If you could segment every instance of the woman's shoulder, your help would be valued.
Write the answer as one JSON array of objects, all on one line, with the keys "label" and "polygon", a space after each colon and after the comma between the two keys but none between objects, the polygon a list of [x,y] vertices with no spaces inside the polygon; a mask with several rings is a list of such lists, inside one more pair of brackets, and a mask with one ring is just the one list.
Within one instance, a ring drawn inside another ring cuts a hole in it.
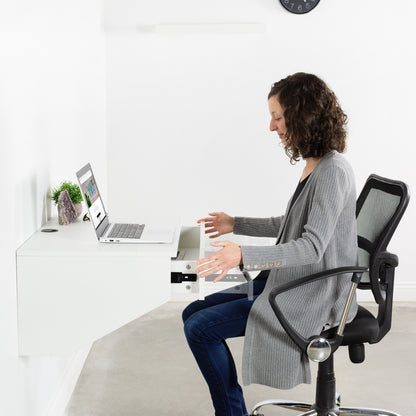
[{"label": "woman's shoulder", "polygon": [[319,164],[320,169],[318,170],[325,171],[335,171],[339,170],[344,171],[348,174],[352,174],[352,168],[350,164],[345,156],[336,151],[331,151],[325,155]]},{"label": "woman's shoulder", "polygon": [[324,157],[318,165],[316,171],[316,180],[320,182],[327,182],[340,181],[348,186],[354,186],[354,176],[352,168],[346,157],[336,151],[332,151],[325,155]]}]

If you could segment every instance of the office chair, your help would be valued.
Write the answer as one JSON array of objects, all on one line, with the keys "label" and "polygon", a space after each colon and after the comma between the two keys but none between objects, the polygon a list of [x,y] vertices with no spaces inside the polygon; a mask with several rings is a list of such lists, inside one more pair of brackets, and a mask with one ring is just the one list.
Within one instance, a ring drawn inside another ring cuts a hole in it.
[{"label": "office chair", "polygon": [[[269,301],[278,319],[289,336],[310,359],[319,363],[315,399],[315,404],[297,403],[279,400],[267,400],[254,405],[251,416],[261,416],[260,408],[271,405],[304,412],[298,416],[345,416],[368,415],[400,416],[396,413],[383,410],[359,408],[340,408],[340,399],[335,390],[334,353],[340,346],[348,346],[350,359],[354,363],[362,363],[365,358],[364,343],[373,344],[379,342],[391,328],[394,273],[398,263],[398,257],[386,251],[389,242],[408,204],[410,196],[407,185],[401,182],[383,178],[373,174],[369,176],[357,201],[356,215],[357,219],[359,267],[344,267],[325,271],[296,280],[271,291]],[[350,290],[339,326],[306,339],[294,329],[284,316],[278,305],[277,295],[314,281],[350,272],[352,279]],[[377,318],[360,305],[353,322],[345,323],[357,288],[371,290],[378,307]]]}]

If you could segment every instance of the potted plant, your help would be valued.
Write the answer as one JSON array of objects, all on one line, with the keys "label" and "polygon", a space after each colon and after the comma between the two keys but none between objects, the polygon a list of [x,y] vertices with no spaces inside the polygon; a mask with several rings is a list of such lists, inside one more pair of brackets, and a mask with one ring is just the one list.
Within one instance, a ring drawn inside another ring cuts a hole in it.
[{"label": "potted plant", "polygon": [[[57,205],[58,209],[58,213],[60,215],[59,197],[63,191],[67,191],[71,200],[74,205],[77,218],[82,212],[82,204],[83,198],[79,186],[75,184],[70,181],[63,181],[60,185],[52,189],[50,193],[50,199],[54,201],[55,205]],[[65,224],[62,221],[62,216],[58,215],[60,224]]]}]

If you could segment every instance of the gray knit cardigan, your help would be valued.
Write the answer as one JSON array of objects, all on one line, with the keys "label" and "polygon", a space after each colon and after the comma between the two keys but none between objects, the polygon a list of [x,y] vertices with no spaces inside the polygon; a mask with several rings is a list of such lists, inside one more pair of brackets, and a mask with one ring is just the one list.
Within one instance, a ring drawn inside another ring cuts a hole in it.
[{"label": "gray knit cardigan", "polygon": [[[234,233],[262,237],[278,237],[279,244],[271,246],[242,246],[243,268],[248,271],[271,270],[263,293],[255,301],[250,312],[246,328],[243,357],[243,385],[256,383],[282,389],[289,389],[300,383],[310,383],[311,378],[308,359],[290,339],[276,318],[268,300],[268,295],[273,288],[291,281],[326,269],[357,264],[357,236],[355,215],[356,193],[354,178],[350,165],[342,155],[334,151],[327,154],[314,169],[301,193],[289,211],[290,201],[285,215],[266,219],[235,217]],[[322,329],[335,326],[339,323],[350,285],[350,275],[342,275],[309,284],[278,295],[277,300],[286,317],[303,336],[308,337],[320,333]],[[357,306],[354,300],[348,319],[350,321],[356,314]]]}]

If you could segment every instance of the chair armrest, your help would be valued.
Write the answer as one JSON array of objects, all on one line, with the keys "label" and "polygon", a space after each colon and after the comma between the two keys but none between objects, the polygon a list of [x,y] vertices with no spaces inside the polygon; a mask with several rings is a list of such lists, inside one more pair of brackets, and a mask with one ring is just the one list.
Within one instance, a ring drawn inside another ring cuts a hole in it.
[{"label": "chair armrest", "polygon": [[[301,278],[275,288],[269,293],[269,302],[277,318],[289,336],[299,347],[305,353],[311,338],[317,337],[315,336],[308,339],[305,338],[295,330],[291,324],[287,321],[277,303],[276,300],[277,295],[312,282],[338,275],[348,273],[353,273],[353,281],[359,280],[364,272],[368,271],[368,268],[356,266],[352,266],[348,267],[343,267],[332,269]],[[335,343],[340,344],[339,340]]]},{"label": "chair armrest", "polygon": [[398,265],[398,256],[392,253],[385,251],[384,251],[380,253],[379,254],[377,257],[380,261],[381,262],[386,264],[390,267],[397,267]]},{"label": "chair armrest", "polygon": [[378,306],[377,318],[379,325],[379,334],[371,343],[379,342],[391,328],[392,308],[394,284],[395,269],[398,265],[398,256],[389,252],[385,251],[378,254],[374,260],[371,269],[378,273],[376,275],[371,277],[370,282],[372,292]]},{"label": "chair armrest", "polygon": [[395,269],[398,265],[398,256],[392,253],[385,251],[379,253],[376,257],[372,259],[370,275],[370,282],[366,285],[371,288],[373,294],[377,304],[383,303],[385,300],[384,292],[387,288],[386,286],[388,283],[383,275],[387,269]]}]

